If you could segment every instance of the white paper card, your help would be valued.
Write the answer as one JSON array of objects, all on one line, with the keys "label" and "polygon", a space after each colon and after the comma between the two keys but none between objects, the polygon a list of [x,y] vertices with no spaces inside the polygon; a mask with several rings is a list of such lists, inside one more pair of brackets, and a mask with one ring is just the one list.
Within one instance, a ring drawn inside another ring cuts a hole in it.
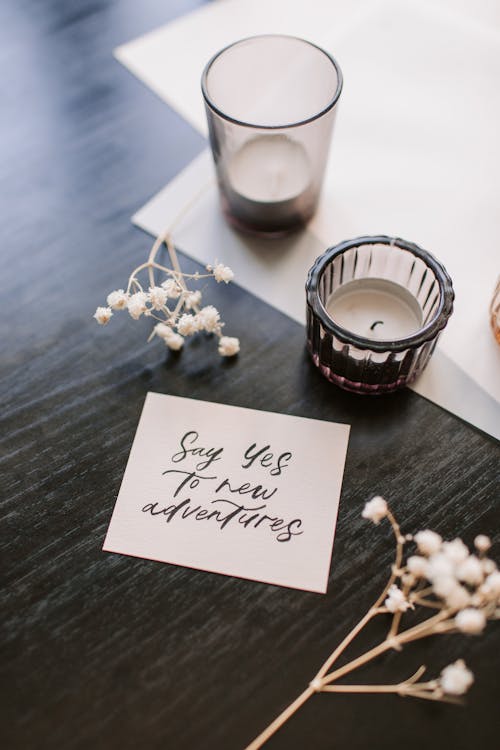
[{"label": "white paper card", "polygon": [[158,394],[148,393],[104,545],[104,550],[267,583],[322,593],[326,591],[350,426],[315,420]]}]

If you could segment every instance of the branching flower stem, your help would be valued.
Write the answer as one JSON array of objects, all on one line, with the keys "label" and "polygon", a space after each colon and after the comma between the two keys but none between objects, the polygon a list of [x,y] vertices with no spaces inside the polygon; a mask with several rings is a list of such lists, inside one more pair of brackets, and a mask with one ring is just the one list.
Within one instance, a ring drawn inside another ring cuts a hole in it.
[{"label": "branching flower stem", "polygon": [[389,589],[396,579],[396,570],[401,566],[403,554],[404,538],[401,534],[399,526],[391,512],[389,511],[388,516],[396,541],[396,554],[395,563],[391,571],[391,574],[385,587],[375,603],[332,653],[325,662],[317,674],[315,679],[322,679],[331,667],[369,621],[378,614],[387,613],[386,609],[380,607],[386,596]]},{"label": "branching flower stem", "polygon": [[[306,689],[252,742],[247,746],[246,750],[259,750],[308,699],[318,692],[341,693],[367,693],[390,694],[460,704],[460,697],[473,683],[473,676],[461,659],[442,670],[440,678],[423,682],[419,681],[426,669],[423,665],[411,677],[396,684],[338,684],[338,680],[392,649],[399,651],[407,644],[433,635],[457,632],[480,633],[487,619],[496,619],[498,615],[497,603],[500,598],[500,576],[493,561],[482,558],[486,565],[485,572],[480,579],[467,581],[468,589],[463,587],[461,575],[478,577],[478,558],[468,554],[467,549],[459,539],[445,544],[435,532],[424,531],[415,537],[417,544],[429,558],[430,570],[428,580],[432,585],[424,585],[426,575],[412,570],[427,570],[426,558],[415,556],[403,565],[404,545],[413,538],[403,536],[398,523],[383,498],[376,497],[366,505],[362,515],[377,524],[384,516],[390,522],[396,543],[395,558],[387,584],[374,604],[328,657]],[[392,619],[386,638],[372,648],[340,667],[331,671],[332,667],[356,637],[374,617],[391,613]],[[413,609],[417,604],[438,611],[412,627],[400,630],[401,620],[406,609]],[[457,587],[464,604],[453,604],[435,589],[431,563],[446,568],[441,585],[447,584],[450,594],[457,594]],[[483,535],[477,538],[477,547],[488,547],[489,539]],[[469,573],[460,572],[459,566],[467,561]],[[454,570],[458,570],[459,578],[452,578]],[[395,582],[401,582],[401,589]]]},{"label": "branching flower stem", "polygon": [[[179,351],[184,345],[186,337],[202,332],[215,337],[219,354],[223,357],[234,357],[240,350],[240,339],[222,334],[224,325],[217,308],[212,305],[201,304],[203,293],[201,289],[188,288],[188,282],[211,278],[218,283],[227,284],[233,280],[234,274],[230,267],[216,260],[214,265],[206,265],[207,274],[190,274],[182,272],[175,246],[172,239],[172,230],[208,187],[208,182],[183,208],[168,229],[156,238],[145,262],[136,267],[130,274],[125,292],[121,287],[107,294],[106,305],[97,307],[93,317],[99,325],[107,326],[116,311],[126,310],[135,321],[143,316],[152,318],[157,322],[147,341],[158,338],[172,351]],[[158,263],[157,255],[164,244],[167,250],[171,267]],[[144,289],[138,277],[142,271],[147,279]],[[160,272],[164,278],[157,283],[156,272]]]}]

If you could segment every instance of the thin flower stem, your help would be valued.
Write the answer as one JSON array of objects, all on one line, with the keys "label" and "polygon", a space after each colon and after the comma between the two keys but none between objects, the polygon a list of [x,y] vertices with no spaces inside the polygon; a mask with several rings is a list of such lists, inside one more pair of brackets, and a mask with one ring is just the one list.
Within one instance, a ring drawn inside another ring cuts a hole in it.
[{"label": "thin flower stem", "polygon": [[397,694],[403,697],[412,697],[456,704],[461,704],[460,700],[436,690],[436,681],[432,681],[425,683],[409,684],[408,681],[393,685],[337,685],[325,686],[321,692],[358,694],[362,693],[369,694]]},{"label": "thin flower stem", "polygon": [[401,644],[407,643],[411,641],[431,635],[436,632],[436,626],[441,623],[449,617],[449,610],[441,610],[439,613],[408,629],[400,633],[396,638]]},{"label": "thin flower stem", "polygon": [[[184,278],[198,279],[211,278],[213,274],[196,275],[198,274],[185,274],[178,270],[173,270],[154,261],[149,261],[149,260],[136,268],[130,275],[127,288],[127,292],[129,292],[132,283],[138,283],[136,277],[138,273],[145,269],[156,269],[170,275],[174,275],[185,291],[188,291],[183,281]],[[178,268],[178,259],[172,244],[171,247],[176,259],[176,263]]]},{"label": "thin flower stem", "polygon": [[412,697],[441,702],[447,703],[455,705],[462,705],[463,701],[458,698],[453,697],[442,693],[436,693],[436,694],[428,692],[419,692],[415,691],[407,694]]},{"label": "thin flower stem", "polygon": [[324,687],[321,692],[350,693],[398,693],[401,689],[401,685],[396,685],[329,685]]},{"label": "thin flower stem", "polygon": [[[171,239],[170,232],[157,238],[151,249],[146,265],[153,267],[156,256],[162,245],[164,242],[175,269],[174,273],[179,276],[185,279],[196,279],[211,278],[213,274],[209,273],[205,274],[200,274],[197,272],[193,274],[185,273],[181,271],[178,261],[174,245]],[[173,273],[172,269],[166,267],[162,267],[162,270],[171,274]],[[174,263],[174,258],[175,256],[176,263]]]},{"label": "thin flower stem", "polygon": [[[160,322],[161,323],[165,323],[165,319],[160,317],[152,312],[153,311],[148,311],[148,317],[152,318]],[[167,314],[169,314],[169,312],[167,309]]]},{"label": "thin flower stem", "polygon": [[167,273],[170,273],[170,269],[160,265],[149,261],[142,264],[136,268],[134,270],[130,275],[127,287],[127,295],[130,291],[132,283],[140,284],[139,283],[136,277],[138,273],[144,269],[151,267],[154,267]]},{"label": "thin flower stem", "polygon": [[417,595],[412,595],[411,600],[412,602],[427,608],[437,609],[442,610],[442,604],[438,602],[427,600]]},{"label": "thin flower stem", "polygon": [[416,690],[420,690],[424,688],[427,689],[436,689],[438,685],[438,680],[431,680],[426,682],[420,683],[417,682],[412,684],[409,680],[404,683],[405,687],[408,686],[408,691]]},{"label": "thin flower stem", "polygon": [[[173,245],[170,239],[174,228],[195,205],[203,194],[213,183],[215,179],[211,178],[206,181],[190,200],[184,205],[174,218],[170,225],[169,229],[159,235],[156,239],[149,256],[149,262],[153,262],[162,244],[165,242],[174,267],[174,257],[177,262],[177,257],[175,251],[171,252]],[[182,274],[178,262],[176,272],[181,275],[188,276],[187,274]],[[150,277],[151,286],[154,286],[154,275]],[[153,266],[149,268],[151,274]],[[171,269],[167,269],[169,273]],[[196,276],[196,274],[191,276],[190,277]]]},{"label": "thin flower stem", "polygon": [[[323,684],[328,684],[333,682],[368,662],[388,650],[394,647],[394,643],[388,641],[384,641],[355,659],[342,667],[326,675],[323,679]],[[393,641],[400,643],[397,636]]]},{"label": "thin flower stem", "polygon": [[408,683],[412,683],[417,682],[420,677],[425,673],[426,669],[427,669],[425,665],[421,665],[418,669],[406,682]]},{"label": "thin flower stem", "polygon": [[[171,261],[175,271],[180,275],[179,282],[184,291],[188,292],[184,278],[188,275],[183,275],[181,271],[176,250],[170,235],[166,235],[165,239],[165,243],[167,247]],[[194,305],[193,309],[197,314],[200,310],[199,305]],[[207,185],[206,184],[202,190],[206,189]],[[196,278],[202,278],[200,277],[195,274]]]},{"label": "thin flower stem", "polygon": [[389,685],[329,685],[322,688],[321,692],[350,693],[400,693],[404,688],[405,683],[399,683],[401,684]]},{"label": "thin flower stem", "polygon": [[387,516],[393,530],[396,541],[396,552],[395,563],[388,581],[381,594],[373,605],[348,635],[344,639],[323,664],[315,677],[320,679],[324,677],[328,670],[368,622],[377,614],[381,613],[380,606],[384,600],[389,589],[396,579],[394,568],[399,568],[402,562],[404,539],[401,534],[399,525],[390,511],[388,511]]},{"label": "thin flower stem", "polygon": [[[387,637],[389,639],[393,637],[397,634],[403,612],[400,610],[394,613],[389,631]],[[407,599],[411,586],[406,584],[403,589],[403,593],[406,599]]]},{"label": "thin flower stem", "polygon": [[328,684],[333,682],[348,673],[370,661],[379,655],[390,649],[432,634],[436,632],[435,626],[449,616],[447,611],[441,611],[440,613],[409,629],[400,633],[392,638],[384,641],[339,669],[327,675],[323,678],[323,684]]},{"label": "thin flower stem", "polygon": [[420,596],[424,596],[424,597],[428,594],[434,593],[433,592],[433,587],[431,586],[429,586],[422,589],[417,590],[416,594],[417,593]]},{"label": "thin flower stem", "polygon": [[393,616],[391,626],[388,633],[387,638],[393,638],[397,633],[402,615],[403,614],[401,611],[397,611]]},{"label": "thin flower stem", "polygon": [[373,606],[373,608],[378,608],[385,599],[390,588],[395,581],[397,575],[396,571],[400,569],[403,556],[403,548],[405,540],[401,533],[399,525],[396,521],[392,513],[388,509],[387,513],[387,517],[391,525],[396,541],[396,549],[395,562],[392,568],[390,577],[386,585],[381,594]]},{"label": "thin flower stem", "polygon": [[214,183],[214,178],[210,178],[209,180],[205,182],[195,194],[190,201],[187,202],[178,213],[171,223],[168,232],[170,234],[172,234],[174,227],[178,225],[186,215],[194,206],[202,196]]},{"label": "thin flower stem", "polygon": [[317,673],[316,678],[322,679],[325,676],[328,670],[347,647],[364,627],[378,612],[372,607],[350,632],[328,658]]},{"label": "thin flower stem", "polygon": [[436,681],[431,681],[424,683],[415,684],[426,671],[426,667],[421,665],[416,672],[403,682],[392,685],[327,685],[322,688],[320,692],[398,692],[403,688],[408,691],[415,688],[421,689],[424,688],[436,688]]},{"label": "thin flower stem", "polygon": [[[159,250],[161,246],[163,241],[163,237],[159,236],[161,237],[157,237],[151,249],[148,259],[148,264],[153,263]],[[148,273],[149,277],[150,287],[154,287],[155,285],[154,268],[150,265],[149,265],[148,269]]]},{"label": "thin flower stem", "polygon": [[174,245],[170,236],[171,235],[166,235],[164,239],[166,246],[168,250],[172,265],[175,271],[180,277],[179,282],[186,291],[186,286],[184,281],[183,276],[178,259],[177,253]]},{"label": "thin flower stem", "polygon": [[175,318],[177,316],[181,309],[184,303],[182,296],[181,296],[177,302],[173,312],[172,315]]},{"label": "thin flower stem", "polygon": [[277,717],[264,731],[245,748],[245,750],[257,750],[263,746],[268,740],[315,692],[314,689],[309,686],[306,690]]}]

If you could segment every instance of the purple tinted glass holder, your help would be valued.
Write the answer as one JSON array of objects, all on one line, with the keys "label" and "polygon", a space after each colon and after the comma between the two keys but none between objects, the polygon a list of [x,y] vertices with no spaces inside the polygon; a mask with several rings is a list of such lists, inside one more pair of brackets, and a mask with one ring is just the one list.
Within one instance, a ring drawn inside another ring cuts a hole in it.
[{"label": "purple tinted glass holder", "polygon": [[[346,390],[358,393],[376,395],[394,391],[409,384],[423,371],[452,312],[454,295],[451,279],[442,264],[429,253],[413,243],[397,238],[380,235],[360,237],[343,242],[329,249],[317,259],[309,272],[306,284],[307,316],[307,347],[316,365],[327,379]],[[412,335],[398,340],[370,340],[344,329],[331,318],[326,309],[326,304],[331,294],[342,285],[360,278],[384,278],[406,287],[416,298],[422,310],[423,318],[422,327]]]}]

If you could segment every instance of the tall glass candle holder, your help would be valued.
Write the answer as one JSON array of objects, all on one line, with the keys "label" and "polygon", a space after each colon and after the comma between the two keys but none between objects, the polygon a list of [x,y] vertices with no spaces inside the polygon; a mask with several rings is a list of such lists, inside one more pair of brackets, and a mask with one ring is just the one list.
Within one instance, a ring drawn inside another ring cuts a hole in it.
[{"label": "tall glass candle holder", "polygon": [[344,389],[363,394],[379,394],[393,391],[412,382],[424,369],[452,312],[454,295],[451,280],[442,264],[429,253],[416,245],[401,239],[380,235],[349,240],[329,249],[317,259],[309,273],[306,285],[307,309],[307,346],[316,365],[327,379]]},{"label": "tall glass candle holder", "polygon": [[306,223],[314,213],[317,205],[326,165],[336,107],[342,88],[342,74],[335,59],[319,47],[302,39],[281,35],[262,35],[238,41],[217,53],[208,63],[202,75],[202,90],[205,102],[211,147],[216,168],[222,207],[227,220],[238,229],[262,235],[282,235]]}]

